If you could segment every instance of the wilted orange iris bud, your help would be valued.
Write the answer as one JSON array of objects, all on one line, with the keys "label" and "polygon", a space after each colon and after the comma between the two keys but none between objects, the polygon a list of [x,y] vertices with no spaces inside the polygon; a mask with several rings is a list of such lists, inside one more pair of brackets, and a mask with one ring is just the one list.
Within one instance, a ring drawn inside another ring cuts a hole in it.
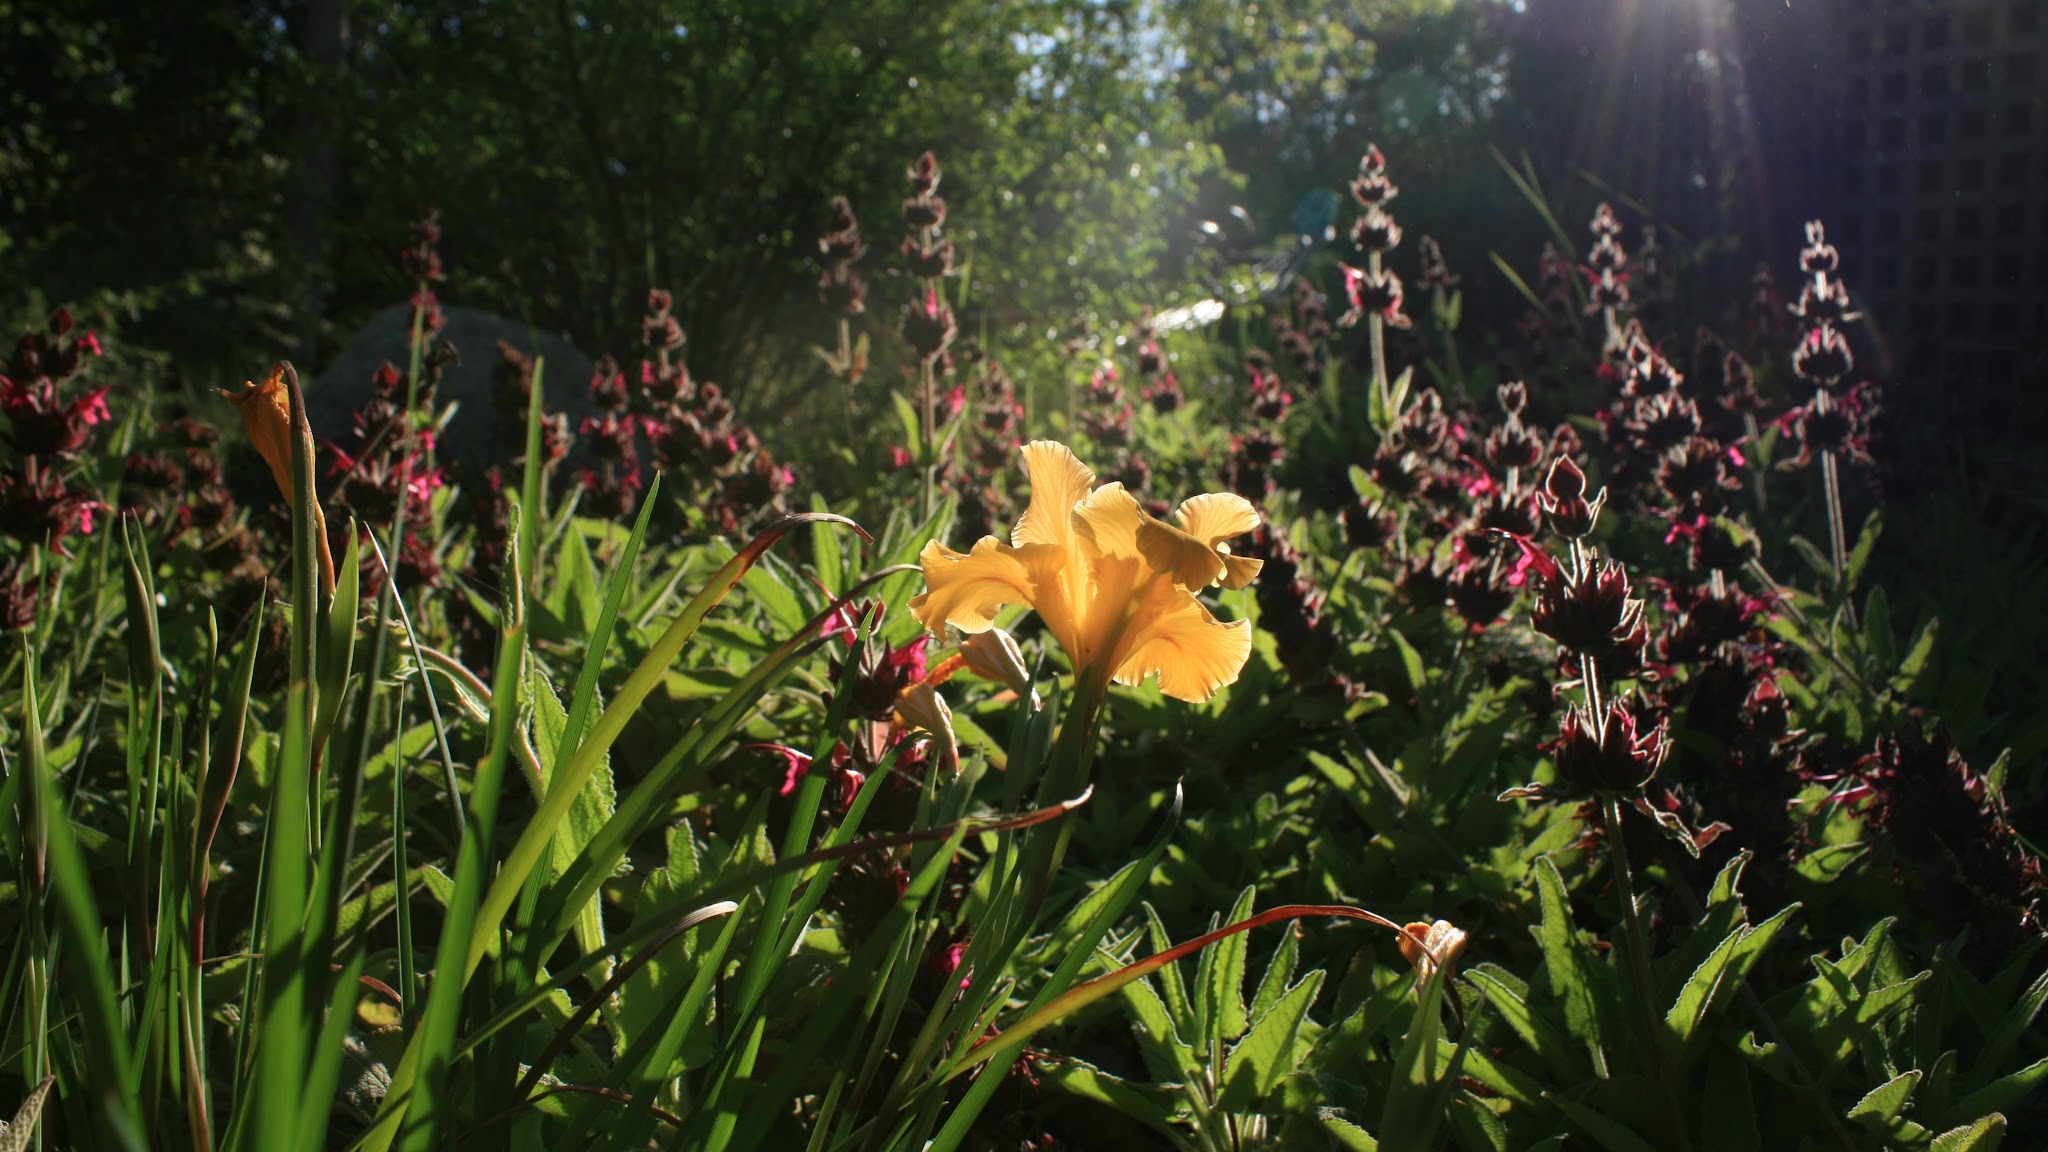
[{"label": "wilted orange iris bud", "polygon": [[284,382],[284,365],[273,367],[263,384],[246,383],[240,394],[220,390],[236,407],[240,413],[246,435],[269,466],[281,492],[289,502],[293,497],[291,458],[292,424],[289,392]]},{"label": "wilted orange iris bud", "polygon": [[1429,980],[1439,963],[1448,968],[1454,965],[1467,940],[1467,934],[1443,919],[1431,923],[1415,922],[1404,925],[1399,940],[1399,950],[1415,970],[1420,980]]},{"label": "wilted orange iris bud", "polygon": [[[274,366],[262,384],[246,383],[241,393],[219,390],[240,411],[246,436],[266,462],[288,504],[297,506],[292,467],[294,433],[292,396],[297,390],[295,374],[288,385],[289,363],[280,362]],[[309,511],[314,521],[321,581],[330,594],[335,584],[334,566],[328,547],[324,516],[317,497]],[[310,427],[305,428],[304,447],[310,467],[313,449]]]}]

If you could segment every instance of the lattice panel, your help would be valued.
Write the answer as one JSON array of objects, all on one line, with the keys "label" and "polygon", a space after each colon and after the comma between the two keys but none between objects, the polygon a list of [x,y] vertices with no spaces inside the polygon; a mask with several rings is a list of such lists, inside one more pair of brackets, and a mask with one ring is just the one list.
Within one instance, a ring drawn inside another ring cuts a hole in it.
[{"label": "lattice panel", "polygon": [[1840,0],[1827,23],[1840,34],[1835,90],[1840,164],[1830,230],[1844,248],[1846,278],[1888,339],[1904,383],[1981,381],[1992,387],[1957,389],[1946,398],[1953,404],[1994,403],[1998,386],[2039,355],[2048,325],[2048,0]]}]

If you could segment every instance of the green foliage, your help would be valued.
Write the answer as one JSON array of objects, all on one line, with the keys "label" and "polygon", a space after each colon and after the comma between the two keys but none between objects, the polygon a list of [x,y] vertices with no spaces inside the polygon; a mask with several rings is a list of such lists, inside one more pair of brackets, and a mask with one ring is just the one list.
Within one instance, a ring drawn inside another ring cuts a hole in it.
[{"label": "green foliage", "polygon": [[[910,614],[927,545],[1014,520],[1022,493],[978,448],[1001,391],[933,424],[892,385],[906,356],[874,307],[875,361],[844,443],[799,442],[824,491],[774,493],[721,524],[687,467],[659,471],[619,517],[544,453],[552,380],[537,371],[517,473],[452,484],[418,438],[439,416],[393,397],[394,512],[373,516],[374,466],[327,476],[299,402],[288,491],[203,506],[133,462],[218,463],[203,436],[158,425],[150,397],[116,395],[78,451],[16,452],[36,424],[10,399],[8,493],[53,476],[114,506],[95,531],[7,533],[0,598],[33,606],[0,658],[0,1076],[7,1147],[932,1149],[1015,1147],[1048,1134],[1076,1145],[1192,1149],[1988,1149],[2043,1122],[2047,988],[2032,848],[2011,813],[2039,795],[2044,727],[2017,705],[2032,651],[1972,598],[1899,578],[1904,536],[2022,587],[2039,564],[1896,513],[1867,515],[1841,561],[1807,540],[1824,513],[1771,430],[1707,517],[1670,516],[1655,468],[1596,445],[1578,453],[1616,498],[1584,542],[1492,534],[1535,490],[1537,467],[1493,465],[1486,388],[1464,293],[1443,293],[1382,380],[1367,379],[1339,319],[1274,370],[1292,412],[1257,416],[1234,384],[1195,376],[1242,356],[1267,319],[1307,320],[1327,269],[1309,261],[1291,300],[1248,304],[1212,330],[1154,332],[1160,360],[1142,369],[1120,319],[1173,296],[1173,218],[1245,155],[1320,156],[1257,113],[1410,109],[1437,80],[1381,71],[1354,93],[1335,78],[1454,26],[1455,4],[1361,3],[1322,27],[1286,3],[1245,24],[1235,5],[620,5],[609,15],[497,2],[450,16],[408,7],[362,33],[344,145],[372,158],[344,187],[383,220],[432,175],[480,212],[450,225],[479,295],[616,338],[650,276],[695,299],[705,360],[798,430],[818,371],[784,335],[808,323],[810,217],[836,189],[886,208],[906,152],[940,146],[966,271],[946,294],[1017,373],[1018,433],[1055,428],[1148,501],[1237,486],[1259,499],[1258,582],[1206,595],[1222,621],[1255,623],[1244,669],[1209,701],[1190,704],[1068,664],[1043,623],[1003,610],[1026,671],[989,668]],[[1621,562],[1650,633],[1561,659],[1555,582],[1591,571],[1587,548]],[[1626,699],[1645,783],[1592,782],[1560,712]],[[1592,364],[1607,326],[1497,259],[1572,364]],[[1565,229],[1529,162],[1500,165],[1531,232]],[[905,476],[867,468],[893,447],[948,470],[928,509]],[[1531,388],[1530,417],[1595,428],[1574,388]],[[1706,573],[1684,542],[1710,525],[1755,553]],[[36,11],[35,20],[80,45],[131,32]],[[156,364],[117,344],[71,390]],[[1062,348],[1043,333],[1092,310],[1100,323]],[[1735,619],[1697,653],[1684,646],[1717,606]],[[1262,432],[1286,455],[1261,472],[1242,453]],[[1169,365],[1186,378],[1177,404],[1147,397]],[[991,387],[992,370],[961,356],[962,392]],[[344,296],[375,278],[339,257]],[[445,76],[419,61],[462,49]]]}]

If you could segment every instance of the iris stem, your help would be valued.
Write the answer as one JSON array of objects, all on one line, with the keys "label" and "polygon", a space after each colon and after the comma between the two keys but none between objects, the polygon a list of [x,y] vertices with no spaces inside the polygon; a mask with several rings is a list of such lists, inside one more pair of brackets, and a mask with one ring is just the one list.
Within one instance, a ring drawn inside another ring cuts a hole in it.
[{"label": "iris stem", "polygon": [[[1042,802],[1050,803],[1076,795],[1087,781],[1092,763],[1096,730],[1110,680],[1109,670],[1088,666],[1077,675],[1074,698],[1054,743],[1050,767],[1038,791]],[[1072,835],[1074,821],[1062,819],[1043,831],[1028,851],[1024,868],[1032,883],[1029,907],[1036,908],[1043,902]]]}]

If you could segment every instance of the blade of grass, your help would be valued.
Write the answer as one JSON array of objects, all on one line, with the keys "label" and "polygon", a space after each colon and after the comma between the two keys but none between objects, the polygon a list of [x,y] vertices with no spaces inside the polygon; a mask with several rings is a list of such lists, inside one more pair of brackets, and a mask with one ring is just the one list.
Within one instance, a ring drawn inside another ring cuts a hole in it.
[{"label": "blade of grass", "polygon": [[308,998],[312,967],[325,959],[306,955],[304,934],[311,896],[310,851],[313,833],[315,752],[312,742],[318,630],[323,622],[316,574],[333,570],[320,534],[313,477],[314,448],[295,372],[288,363],[282,365],[291,406],[292,520],[290,662],[281,749],[271,768],[267,832],[264,844],[265,918],[254,1049],[253,1126],[237,1129],[257,1148],[289,1147],[298,1135],[304,1101],[299,1078],[310,1056],[312,1014]]},{"label": "blade of grass", "polygon": [[73,953],[74,976],[64,986],[76,998],[84,1031],[84,1080],[98,1100],[90,1112],[100,1119],[109,1145],[126,1145],[121,1133],[140,1131],[140,1106],[131,1088],[133,1054],[121,1029],[118,997],[108,963],[103,924],[99,916],[87,866],[67,819],[47,819],[48,814],[60,810],[60,796],[46,756],[34,653],[27,652],[23,661],[22,768],[27,780],[22,795],[34,792],[35,821],[24,820],[24,830],[40,825],[47,856],[43,864],[58,920],[59,936]]}]

